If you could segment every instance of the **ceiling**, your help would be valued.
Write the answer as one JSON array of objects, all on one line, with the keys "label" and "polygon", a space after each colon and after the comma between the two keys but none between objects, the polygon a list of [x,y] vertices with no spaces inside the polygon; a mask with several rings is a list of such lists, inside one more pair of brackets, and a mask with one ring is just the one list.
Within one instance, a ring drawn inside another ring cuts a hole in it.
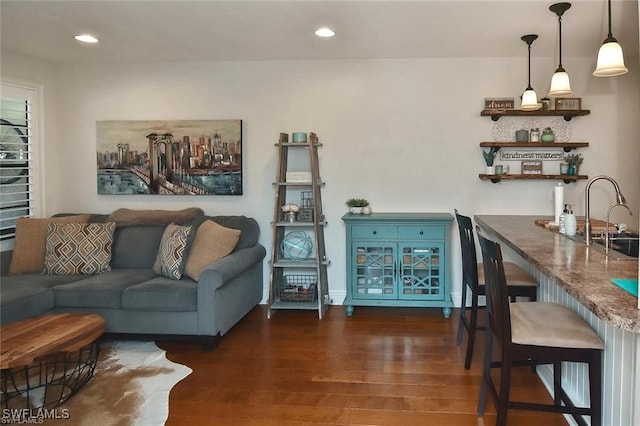
[{"label": "ceiling", "polygon": [[[59,1],[1,0],[1,51],[12,51],[57,64],[93,64],[151,62],[234,61],[478,57],[523,57],[527,55],[526,44],[519,39],[524,34],[535,33],[541,36],[532,46],[532,56],[558,56],[558,17],[547,8],[554,0],[486,0],[362,1],[356,0],[234,1],[140,0],[136,1],[100,0]],[[607,32],[607,0],[575,0],[563,18],[563,57],[594,57]],[[614,0],[613,5],[613,34],[623,46],[626,58],[638,58],[638,0]],[[80,44],[71,37],[79,33],[90,33],[101,39],[98,45]],[[316,28],[327,25],[336,31],[336,36],[330,39],[317,38],[313,33]]]}]

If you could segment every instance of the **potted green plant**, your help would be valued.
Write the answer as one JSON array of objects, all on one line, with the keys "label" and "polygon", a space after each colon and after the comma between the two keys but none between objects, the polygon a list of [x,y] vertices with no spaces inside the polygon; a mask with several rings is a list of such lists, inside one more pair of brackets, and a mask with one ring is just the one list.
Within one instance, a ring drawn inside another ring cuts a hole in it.
[{"label": "potted green plant", "polygon": [[583,161],[583,158],[581,154],[569,154],[564,157],[565,162],[568,164],[568,174],[571,175],[577,175],[578,173],[579,167]]},{"label": "potted green plant", "polygon": [[349,208],[349,212],[353,214],[370,214],[371,211],[368,200],[361,198],[351,198],[346,201],[346,204]]},{"label": "potted green plant", "polygon": [[483,156],[487,167],[485,173],[488,174],[495,174],[495,170],[493,166],[495,157],[498,151],[497,147],[492,147],[487,151],[483,150]]}]

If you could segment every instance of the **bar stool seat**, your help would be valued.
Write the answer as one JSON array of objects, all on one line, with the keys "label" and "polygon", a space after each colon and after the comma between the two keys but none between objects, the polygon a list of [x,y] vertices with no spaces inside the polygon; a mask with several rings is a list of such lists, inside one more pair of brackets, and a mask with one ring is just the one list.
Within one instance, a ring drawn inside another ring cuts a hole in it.
[{"label": "bar stool seat", "polygon": [[[508,286],[521,287],[528,287],[532,293],[532,297],[537,297],[537,292],[538,282],[528,273],[516,264],[511,262],[504,262],[504,269],[507,280]],[[482,262],[477,264],[478,284],[481,286],[485,286],[484,277],[484,270]],[[517,296],[521,296],[525,297],[522,292],[522,290],[519,290]]]},{"label": "bar stool seat", "polygon": [[[473,228],[471,218],[460,214],[456,208],[455,213],[460,235],[463,272],[462,294],[459,321],[457,333],[457,346],[461,345],[465,329],[468,336],[464,368],[469,369],[471,365],[475,343],[476,330],[485,330],[484,326],[478,326],[478,311],[485,308],[479,305],[478,298],[486,294],[483,264],[477,262],[477,258]],[[513,262],[504,262],[505,274],[507,278],[509,296],[513,302],[518,297],[523,297],[531,301],[537,300],[538,282],[529,274]],[[467,293],[470,289],[471,293],[471,304],[467,305]]]},{"label": "bar stool seat", "polygon": [[551,347],[604,349],[603,342],[591,328],[573,311],[559,304],[548,302],[537,302],[533,303],[513,303],[509,305],[511,321],[512,343],[520,345],[544,346]]}]

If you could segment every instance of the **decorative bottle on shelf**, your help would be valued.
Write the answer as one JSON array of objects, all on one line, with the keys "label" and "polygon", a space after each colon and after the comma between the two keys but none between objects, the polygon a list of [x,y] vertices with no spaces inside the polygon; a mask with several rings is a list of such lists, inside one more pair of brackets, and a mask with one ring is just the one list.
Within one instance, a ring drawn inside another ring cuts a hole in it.
[{"label": "decorative bottle on shelf", "polygon": [[532,128],[530,132],[530,142],[540,142],[540,133],[539,128]]},{"label": "decorative bottle on shelf", "polygon": [[565,228],[565,234],[568,236],[575,236],[577,229],[577,223],[576,218],[573,212],[573,206],[569,204],[568,207],[568,212],[565,216],[564,222]]}]

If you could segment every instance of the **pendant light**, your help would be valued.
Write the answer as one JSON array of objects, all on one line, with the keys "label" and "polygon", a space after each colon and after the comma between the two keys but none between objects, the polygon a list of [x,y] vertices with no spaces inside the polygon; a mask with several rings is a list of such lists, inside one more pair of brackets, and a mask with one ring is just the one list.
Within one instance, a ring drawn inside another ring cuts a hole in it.
[{"label": "pendant light", "polygon": [[599,50],[597,61],[597,67],[593,74],[594,76],[601,77],[616,76],[624,74],[628,72],[628,70],[625,66],[622,48],[612,34],[611,27],[611,0],[608,0],[608,35]]},{"label": "pendant light", "polygon": [[550,5],[549,9],[558,16],[559,28],[559,65],[552,77],[551,81],[550,90],[548,96],[553,97],[557,97],[568,96],[572,94],[569,77],[568,73],[565,70],[562,65],[562,16],[566,10],[567,10],[571,7],[571,3],[565,2]]},{"label": "pendant light", "polygon": [[521,37],[521,38],[528,46],[528,85],[526,89],[521,98],[521,103],[520,110],[531,111],[536,110],[540,108],[538,104],[537,95],[531,85],[531,45],[539,36],[535,34],[529,34]]}]

